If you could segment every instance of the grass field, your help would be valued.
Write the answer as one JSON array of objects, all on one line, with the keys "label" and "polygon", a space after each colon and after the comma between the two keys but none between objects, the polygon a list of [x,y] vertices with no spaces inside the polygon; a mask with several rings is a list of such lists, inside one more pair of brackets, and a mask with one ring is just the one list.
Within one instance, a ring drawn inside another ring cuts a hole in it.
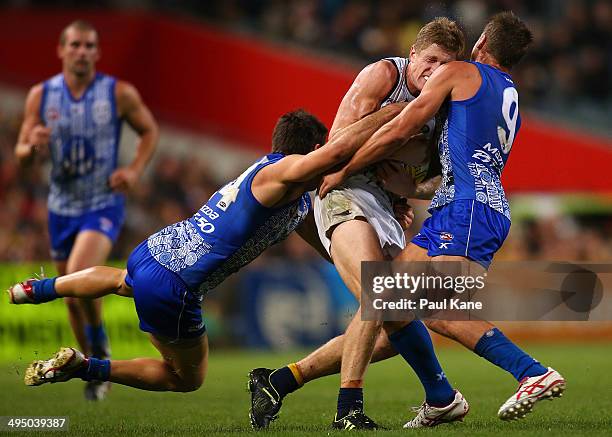
[{"label": "grass field", "polygon": [[[454,436],[493,435],[612,435],[612,374],[610,370],[612,347],[608,344],[595,345],[577,345],[533,346],[525,348],[545,363],[552,363],[568,379],[568,387],[564,397],[552,402],[542,402],[524,421],[508,423],[496,419],[497,407],[516,389],[514,380],[481,359],[460,348],[445,348],[438,351],[451,382],[462,391],[471,404],[471,411],[464,422],[422,430],[402,430],[401,426],[410,415],[408,406],[421,404],[422,392],[411,372],[398,357],[375,365],[369,370],[365,392],[366,413],[391,430],[382,432],[386,436],[409,434]],[[0,365],[0,416],[21,415],[70,416],[70,435],[107,436],[201,436],[251,432],[247,416],[249,397],[245,390],[246,374],[252,366],[277,366],[299,357],[301,353],[283,354],[273,353],[233,352],[214,350],[213,346],[207,380],[200,390],[189,394],[151,393],[114,385],[110,397],[101,403],[86,403],[82,397],[82,383],[78,381],[37,387],[25,387],[22,382],[23,369],[31,357],[23,357]],[[287,398],[280,417],[264,435],[318,435],[336,433],[328,429],[335,409],[338,377],[328,377],[310,384]]]}]

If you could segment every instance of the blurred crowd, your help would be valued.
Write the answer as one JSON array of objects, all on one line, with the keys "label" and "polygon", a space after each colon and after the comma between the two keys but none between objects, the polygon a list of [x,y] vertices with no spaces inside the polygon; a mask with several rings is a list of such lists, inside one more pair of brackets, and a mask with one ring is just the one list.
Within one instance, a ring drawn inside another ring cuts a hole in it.
[{"label": "blurred crowd", "polygon": [[[527,21],[534,33],[535,41],[531,52],[515,72],[523,107],[535,109],[541,114],[549,112],[595,123],[599,118],[608,128],[612,110],[612,2],[608,0],[545,0],[534,2],[523,0],[457,0],[439,1],[369,0],[188,0],[177,2],[167,0],[106,0],[95,4],[102,7],[134,7],[188,14],[240,32],[251,32],[279,41],[297,44],[358,60],[363,63],[394,55],[407,55],[420,26],[437,16],[448,16],[457,20],[466,31],[469,48],[478,36],[489,16],[497,11],[511,9]],[[212,178],[204,160],[163,153],[173,148],[160,144],[158,155],[147,176],[130,196],[125,225],[113,254],[114,259],[124,259],[138,242],[164,225],[187,217],[197,209],[223,181]],[[0,261],[48,260],[48,240],[46,226],[46,204],[48,163],[38,162],[28,169],[18,169],[12,155],[20,122],[20,115],[0,113],[0,194],[4,207],[0,211]],[[591,216],[557,216],[516,222],[501,256],[516,259],[542,258],[546,259],[609,260],[612,250],[612,214]],[[271,252],[300,258],[315,256],[293,237],[289,242]],[[7,1],[15,5],[76,7],[82,3],[70,0],[48,1]]]},{"label": "blurred crowd", "polygon": [[[271,39],[283,44],[290,43],[362,64],[385,57],[407,55],[418,31],[425,23],[437,16],[448,16],[458,21],[466,32],[469,49],[476,40],[489,16],[503,10],[512,10],[527,22],[534,34],[535,40],[531,52],[513,74],[520,91],[522,108],[537,110],[541,114],[548,115],[608,133],[612,131],[608,121],[612,116],[612,2],[608,0],[454,0],[411,1],[403,0],[206,0],[102,0],[88,5],[104,8],[142,9],[170,13],[207,21],[214,25]],[[0,4],[58,7],[83,7],[88,4],[75,0],[0,0]]]},{"label": "blurred crowd", "polygon": [[[196,211],[224,181],[211,179],[206,162],[193,156],[180,157],[163,151],[172,149],[160,144],[160,151],[150,170],[129,197],[125,224],[112,255],[112,259],[126,259],[132,249],[147,236],[166,225],[188,217]],[[47,231],[47,211],[46,206],[48,163],[41,160],[24,169],[18,167],[13,156],[13,150],[21,121],[20,116],[0,113],[0,200],[4,206],[0,211],[0,261],[41,261],[49,259],[49,245]],[[511,233],[499,257],[508,260],[527,260],[532,259],[609,261],[612,257],[612,213],[606,214],[576,216],[555,214],[526,220],[515,220]],[[264,256],[281,256],[286,259],[309,260],[319,256],[298,237],[293,234],[286,242],[269,250]],[[418,229],[419,221],[425,218],[426,202],[421,202],[417,222],[413,228]]]},{"label": "blurred crowd", "polygon": [[532,50],[514,74],[519,87],[522,106],[569,119],[579,124],[586,123],[609,132],[609,120],[612,112],[612,3],[608,0],[544,0],[535,2],[524,0],[450,0],[446,1],[362,0],[215,0],[205,2],[191,1],[178,4],[167,1],[155,1],[156,5],[181,11],[189,5],[189,10],[216,23],[241,31],[255,32],[280,41],[289,41],[328,52],[333,55],[343,54],[367,62],[390,56],[407,55],[417,33],[423,24],[437,16],[448,16],[458,21],[465,30],[470,48],[479,35],[489,16],[501,10],[512,10],[526,20],[535,36]]}]

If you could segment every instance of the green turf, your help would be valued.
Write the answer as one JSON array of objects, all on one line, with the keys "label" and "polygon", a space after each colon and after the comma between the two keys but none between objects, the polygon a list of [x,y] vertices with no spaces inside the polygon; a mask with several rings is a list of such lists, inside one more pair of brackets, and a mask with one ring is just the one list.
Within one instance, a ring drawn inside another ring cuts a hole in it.
[{"label": "green turf", "polygon": [[[365,391],[366,411],[377,421],[390,429],[382,435],[433,434],[448,436],[499,435],[609,435],[612,431],[612,378],[610,371],[612,348],[609,344],[579,345],[531,346],[526,349],[545,363],[552,363],[569,380],[565,397],[551,402],[542,402],[524,421],[509,423],[500,422],[496,417],[497,408],[515,389],[515,380],[481,359],[460,348],[440,349],[439,354],[451,382],[462,391],[471,404],[471,410],[464,423],[445,425],[432,429],[407,431],[400,428],[409,416],[408,407],[422,402],[422,392],[411,373],[399,358],[375,365],[369,370]],[[31,357],[25,357],[0,365],[0,416],[15,415],[69,415],[71,435],[112,436],[193,436],[224,435],[236,432],[250,432],[247,416],[249,400],[245,390],[246,374],[252,366],[277,366],[299,357],[299,353],[287,354],[216,351],[213,346],[207,380],[200,390],[190,394],[150,393],[115,385],[108,400],[95,404],[83,402],[81,381],[36,387],[25,387],[22,382],[23,368]],[[319,435],[332,433],[328,427],[334,412],[338,380],[336,376],[313,382],[287,398],[280,417],[264,435]]]}]

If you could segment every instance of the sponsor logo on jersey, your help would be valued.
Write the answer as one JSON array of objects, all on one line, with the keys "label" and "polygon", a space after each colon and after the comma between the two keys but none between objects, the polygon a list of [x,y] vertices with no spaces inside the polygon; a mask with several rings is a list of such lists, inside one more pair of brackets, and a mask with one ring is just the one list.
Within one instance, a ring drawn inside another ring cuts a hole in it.
[{"label": "sponsor logo on jersey", "polygon": [[101,125],[108,124],[111,120],[112,113],[111,108],[110,102],[106,100],[101,100],[93,102],[92,111],[93,120],[97,125]]},{"label": "sponsor logo on jersey", "polygon": [[454,235],[448,232],[441,232],[440,235],[440,240],[443,240],[442,241],[439,246],[439,249],[448,249],[450,244],[452,244],[452,240],[454,239]]},{"label": "sponsor logo on jersey", "polygon": [[454,237],[451,233],[447,232],[442,232],[440,235],[440,239],[444,241],[450,241],[454,239]]},{"label": "sponsor logo on jersey", "polygon": [[110,232],[113,228],[113,221],[106,217],[101,217],[99,218],[99,222],[100,230],[101,230],[105,232]]},{"label": "sponsor logo on jersey", "polygon": [[45,113],[45,117],[47,121],[52,122],[58,120],[60,116],[60,114],[59,110],[55,107],[48,107]]}]

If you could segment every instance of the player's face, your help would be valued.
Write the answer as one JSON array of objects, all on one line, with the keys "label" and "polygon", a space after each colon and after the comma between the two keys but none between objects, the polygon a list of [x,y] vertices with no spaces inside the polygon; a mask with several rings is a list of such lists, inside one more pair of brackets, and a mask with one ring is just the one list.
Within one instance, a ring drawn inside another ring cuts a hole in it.
[{"label": "player's face", "polygon": [[64,44],[58,46],[58,55],[63,63],[64,69],[77,76],[87,76],[94,70],[95,64],[99,58],[97,35],[95,31],[84,31],[70,27],[66,32]]},{"label": "player's face", "polygon": [[457,54],[450,52],[435,43],[417,52],[413,46],[410,53],[410,64],[407,72],[409,85],[419,91],[423,88],[428,79],[439,66],[451,61],[456,60]]}]

